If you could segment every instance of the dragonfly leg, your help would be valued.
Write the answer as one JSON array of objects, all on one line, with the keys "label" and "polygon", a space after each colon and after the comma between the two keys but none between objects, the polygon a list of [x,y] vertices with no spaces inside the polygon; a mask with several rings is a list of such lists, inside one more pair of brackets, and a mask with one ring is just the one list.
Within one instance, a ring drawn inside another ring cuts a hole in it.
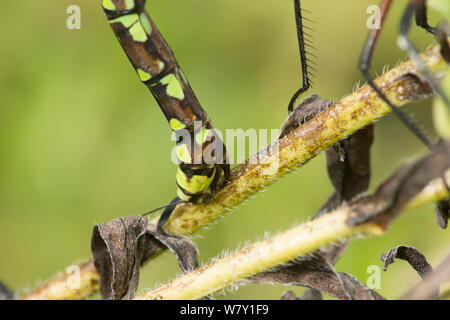
[{"label": "dragonfly leg", "polygon": [[[415,18],[416,24],[432,34],[436,36],[437,30],[429,25],[427,19],[427,9],[425,0],[410,0],[405,10],[400,23],[400,34],[398,38],[399,47],[405,51],[411,60],[413,60],[420,71],[422,76],[426,79],[432,89],[442,100],[450,109],[450,105],[448,97],[437,82],[420,57],[417,50],[408,36],[411,26],[412,15],[415,14]],[[436,213],[438,217],[438,221],[444,221],[438,224],[443,228],[447,227],[447,222],[444,217],[448,218],[450,198],[447,198],[436,203]],[[444,41],[441,41],[441,51],[445,52],[448,47],[447,36],[445,35]],[[443,181],[448,191],[449,187],[444,176]]]},{"label": "dragonfly leg", "polygon": [[421,27],[427,31],[432,34],[435,34],[436,32],[435,28],[430,26],[428,23],[427,10],[426,1],[422,0],[418,0],[420,1],[414,1],[416,2],[415,7],[415,17],[416,25],[420,27]]},{"label": "dragonfly leg", "polygon": [[290,113],[293,111],[295,102],[300,95],[308,90],[311,86],[311,82],[309,74],[309,70],[307,54],[305,46],[309,44],[305,44],[305,34],[303,30],[303,24],[302,11],[300,3],[300,0],[294,0],[294,7],[296,24],[298,41],[299,47],[302,70],[302,87],[295,92],[292,97],[289,103],[288,108],[288,112]]},{"label": "dragonfly leg", "polygon": [[431,33],[435,34],[435,29],[430,27],[428,24],[426,16],[426,5],[425,0],[416,1],[414,0],[410,0],[405,10],[400,23],[400,34],[398,38],[398,43],[401,49],[405,51],[411,60],[413,60],[423,76],[427,81],[435,93],[440,96],[440,97],[449,108],[450,106],[449,99],[428,69],[420,57],[417,50],[412,43],[408,35],[410,30],[412,17],[414,12],[416,13],[416,23]]},{"label": "dragonfly leg", "polygon": [[428,148],[432,148],[433,144],[430,140],[417,126],[409,117],[409,116],[394,105],[374,82],[370,75],[370,66],[373,54],[380,32],[382,26],[386,17],[392,2],[392,0],[382,0],[380,4],[381,14],[381,18],[380,29],[376,28],[371,30],[363,48],[359,63],[359,68],[367,82],[378,95],[391,109],[396,116],[422,141]]},{"label": "dragonfly leg", "polygon": [[157,226],[158,231],[160,231],[164,228],[163,227],[170,217],[176,206],[180,203],[181,199],[179,197],[175,197],[165,209],[161,215],[158,221]]}]

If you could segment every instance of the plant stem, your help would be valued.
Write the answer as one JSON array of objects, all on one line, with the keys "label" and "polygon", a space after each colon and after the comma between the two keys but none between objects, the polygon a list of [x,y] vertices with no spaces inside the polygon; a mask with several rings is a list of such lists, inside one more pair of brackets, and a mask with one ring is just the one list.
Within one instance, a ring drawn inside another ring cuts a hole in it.
[{"label": "plant stem", "polygon": [[[231,209],[291,171],[306,163],[322,151],[356,131],[379,119],[384,115],[390,112],[390,108],[379,99],[369,86],[365,85],[293,131],[280,140],[276,141],[232,170],[230,183],[213,196],[211,203],[205,204],[193,204],[189,203],[178,205],[165,227],[170,233],[178,235],[190,235]],[[406,61],[377,78],[376,83],[393,103],[399,106],[425,99],[433,93],[419,81],[412,81],[405,78],[408,74],[417,74],[417,69],[412,61]],[[46,284],[21,297],[23,299],[82,299],[98,290],[98,275],[91,259],[79,266],[82,286],[78,289],[64,290],[67,280],[67,274],[61,274]],[[441,78],[446,68],[446,64],[440,55],[438,44],[422,52],[421,57],[429,69],[437,78]],[[335,234],[344,237],[350,236],[353,229],[342,228]],[[300,253],[313,247],[305,243]],[[339,219],[339,217],[326,219]],[[294,250],[296,254],[300,251]]]}]

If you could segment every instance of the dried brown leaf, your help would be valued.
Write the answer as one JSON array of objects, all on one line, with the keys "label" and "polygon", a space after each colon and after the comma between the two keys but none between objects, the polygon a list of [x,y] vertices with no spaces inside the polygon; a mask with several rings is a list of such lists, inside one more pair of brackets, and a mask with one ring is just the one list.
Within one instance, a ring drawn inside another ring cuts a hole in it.
[{"label": "dried brown leaf", "polygon": [[436,40],[440,45],[440,51],[441,55],[447,63],[450,63],[450,47],[448,42],[448,38],[450,35],[450,25],[448,21],[444,21],[439,24],[435,30],[436,30]]},{"label": "dried brown leaf", "polygon": [[14,294],[6,285],[1,282],[0,283],[0,300],[10,300],[14,299]]},{"label": "dried brown leaf", "polygon": [[293,130],[316,116],[316,115],[325,110],[332,105],[332,101],[324,100],[320,98],[317,94],[313,94],[302,101],[294,110],[289,116],[281,128],[281,132],[279,138],[280,139]]},{"label": "dried brown leaf", "polygon": [[341,201],[350,201],[356,196],[367,191],[370,180],[370,149],[373,142],[373,125],[369,125],[336,144],[332,148],[328,148],[326,152],[327,166],[330,179],[334,187],[336,193],[340,198]]},{"label": "dried brown leaf", "polygon": [[245,281],[253,283],[261,283],[280,284],[302,286],[318,290],[320,292],[329,294],[341,299],[350,300],[356,299],[359,300],[378,300],[385,299],[373,290],[367,287],[354,277],[348,274],[335,271],[331,264],[318,254],[313,254],[294,260],[285,265],[280,266],[271,270],[258,274]]},{"label": "dried brown leaf", "polygon": [[[331,147],[326,150],[327,167],[329,176],[335,191],[325,204],[317,212],[313,219],[334,210],[344,202],[349,201],[359,194],[367,191],[370,179],[370,149],[373,142],[373,125],[369,125]],[[293,112],[282,127],[280,138],[287,134],[292,130],[309,120],[332,105],[331,101],[324,100],[316,95],[312,95],[303,101]],[[313,256],[319,256],[327,262],[326,267],[329,273],[323,273],[330,277],[334,277],[335,280],[341,277],[332,267],[345,251],[348,245],[347,240],[324,247],[315,252]],[[360,285],[355,287],[359,289],[352,290],[355,286],[351,285],[358,280],[345,276],[334,284],[335,295],[341,298],[357,296],[358,292],[343,294],[337,291],[336,286],[342,289],[347,285],[347,291],[359,290],[365,292]],[[307,273],[313,274],[312,278],[319,282],[323,282],[321,278],[322,274],[316,269],[317,265],[315,260],[305,260],[303,266]],[[275,282],[283,282],[287,279],[281,280],[276,277],[285,277],[287,271],[295,271],[298,278],[302,278],[298,268],[290,269],[286,267],[274,269],[280,273],[275,277],[273,273],[270,274]],[[308,286],[313,288],[307,290],[300,299],[315,299],[321,297],[320,291],[314,288],[320,286],[318,282]],[[307,268],[314,268],[313,272]],[[292,298],[289,294],[285,298]],[[308,267],[304,264],[310,264]]]},{"label": "dried brown leaf", "polygon": [[170,235],[163,231],[159,232],[154,224],[148,225],[148,218],[140,216],[135,216],[116,219],[94,227],[91,243],[94,263],[96,268],[100,275],[100,289],[102,296],[106,299],[133,299],[139,280],[139,268],[150,257],[162,249],[168,248],[174,253],[183,272],[193,271],[198,265],[196,256],[197,250],[194,243],[189,238]]},{"label": "dried brown leaf", "polygon": [[371,221],[386,229],[390,224],[400,213],[407,203],[424,189],[431,181],[442,177],[444,172],[450,168],[450,142],[448,141],[438,146],[432,153],[413,163],[409,163],[404,165],[398,170],[386,181],[381,185],[373,195],[362,197],[354,201],[350,205],[350,215],[347,223],[352,226]]},{"label": "dried brown leaf", "polygon": [[[373,140],[373,125],[369,125],[331,147],[326,150],[327,168],[330,179],[335,189],[335,191],[325,204],[319,210],[313,218],[316,218],[333,210],[341,206],[344,202],[348,202],[360,194],[366,192],[370,181],[370,151]],[[340,242],[320,249],[318,252],[334,265],[342,254],[344,253],[348,245],[348,239]]]},{"label": "dried brown leaf", "polygon": [[281,300],[322,300],[322,294],[317,290],[313,289],[309,289],[303,293],[301,297],[297,297],[294,292],[290,291],[290,290],[283,293]]},{"label": "dried brown leaf", "polygon": [[195,270],[198,266],[197,253],[197,248],[194,242],[191,241],[188,237],[171,235],[167,233],[163,230],[157,230],[156,225],[150,224],[147,229],[147,233],[156,239],[173,252],[176,257],[181,270],[185,273]]},{"label": "dried brown leaf", "polygon": [[93,255],[93,260],[96,268],[100,275],[100,289],[102,296],[106,299],[130,299],[134,296],[139,280],[139,267],[141,266],[144,253],[144,246],[146,230],[148,218],[137,216],[139,217],[128,217],[116,219],[103,224],[94,226],[91,242],[91,248]]},{"label": "dried brown leaf", "polygon": [[445,199],[436,203],[436,219],[438,224],[442,229],[446,229],[448,224],[448,221],[450,217],[450,199]]},{"label": "dried brown leaf", "polygon": [[[413,247],[407,246],[399,246],[394,248],[387,252],[383,253],[380,257],[383,263],[383,268],[385,272],[390,264],[394,263],[395,259],[399,259],[406,260],[418,273],[422,278],[424,278],[432,273],[433,269],[426,259],[426,257],[417,249]],[[435,300],[439,299],[439,287],[436,287],[428,298]]]},{"label": "dried brown leaf", "polygon": [[450,281],[450,255],[449,255],[437,266],[433,272],[425,277],[422,282],[421,282],[411,289],[402,299],[417,300],[428,299],[431,297],[435,297],[439,298],[439,285]]}]

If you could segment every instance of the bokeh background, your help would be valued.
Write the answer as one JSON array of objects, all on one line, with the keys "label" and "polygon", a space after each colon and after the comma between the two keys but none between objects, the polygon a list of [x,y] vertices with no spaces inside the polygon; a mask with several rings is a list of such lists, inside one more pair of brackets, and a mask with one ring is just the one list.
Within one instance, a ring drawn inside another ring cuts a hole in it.
[{"label": "bokeh background", "polygon": [[[67,267],[90,256],[90,237],[93,225],[123,216],[139,214],[168,202],[175,194],[175,165],[169,160],[173,144],[168,125],[152,96],[140,82],[109,27],[99,1],[53,0],[23,2],[15,1],[3,2],[0,14],[1,27],[0,75],[0,279],[19,293],[36,286]],[[300,69],[292,0],[267,0],[251,1],[229,0],[152,0],[147,6],[153,19],[173,49],[197,96],[218,129],[235,128],[250,129],[279,128],[287,116],[287,103],[300,82]],[[321,154],[308,164],[282,179],[194,237],[200,251],[199,260],[204,263],[226,251],[262,237],[265,232],[284,230],[311,217],[333,191],[325,167],[325,156]],[[362,78],[356,66],[366,34],[366,7],[379,2],[374,0],[303,0],[303,6],[312,12],[305,15],[316,22],[307,24],[313,29],[317,70],[312,91],[328,99],[338,99],[348,94]],[[398,245],[416,246],[435,266],[448,252],[449,232],[440,230],[435,221],[433,205],[429,205],[402,215],[384,237],[354,240],[335,268],[354,275],[365,283],[370,275],[365,272],[370,265],[381,265],[378,255]],[[423,155],[427,151],[409,131],[389,114],[376,124],[376,139],[372,150],[373,170],[371,191],[403,162]],[[406,1],[396,1],[390,13],[374,58],[373,71],[379,74],[386,64],[393,65],[405,56],[396,46],[398,23]],[[397,298],[417,281],[419,276],[404,262],[398,262],[382,273],[380,293],[388,298]],[[142,269],[139,291],[150,288],[174,278],[179,271],[175,258],[168,252]],[[281,286],[249,285],[216,295],[220,299],[279,299],[285,290],[291,289],[299,295],[304,289]],[[405,108],[434,137],[428,100]],[[71,3],[81,7],[81,30],[68,30],[66,9]],[[433,42],[433,37],[414,27],[411,38],[421,50]],[[429,19],[435,25],[441,17],[432,12]]]}]

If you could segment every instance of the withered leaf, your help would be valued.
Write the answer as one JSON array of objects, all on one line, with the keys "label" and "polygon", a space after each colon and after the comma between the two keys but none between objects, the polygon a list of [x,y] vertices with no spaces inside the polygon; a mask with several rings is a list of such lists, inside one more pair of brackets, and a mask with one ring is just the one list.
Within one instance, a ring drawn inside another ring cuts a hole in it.
[{"label": "withered leaf", "polygon": [[1,282],[0,283],[0,300],[10,300],[14,299],[14,294],[6,285]]},{"label": "withered leaf", "polygon": [[448,38],[450,35],[450,25],[448,21],[444,21],[439,24],[435,30],[436,30],[436,40],[440,45],[440,53],[441,55],[447,63],[450,63],[450,47],[448,43]]},{"label": "withered leaf", "polygon": [[433,91],[427,79],[418,73],[406,73],[395,79],[395,82],[403,82],[403,86],[409,89],[402,91],[402,99],[413,101],[417,101],[425,99],[429,97]]},{"label": "withered leaf", "polygon": [[436,148],[432,153],[413,163],[409,163],[404,165],[398,170],[385,182],[378,188],[374,195],[362,197],[354,201],[350,205],[350,216],[346,223],[352,226],[366,222],[371,221],[385,228],[397,217],[408,202],[424,189],[432,180],[442,178],[443,174],[450,166],[450,142],[447,141]]},{"label": "withered leaf", "polygon": [[442,229],[446,229],[448,224],[448,221],[450,217],[450,199],[445,199],[436,203],[436,219],[438,224]]},{"label": "withered leaf", "polygon": [[[148,235],[156,239],[162,243],[165,247],[170,249],[174,254],[183,273],[187,273],[192,271],[198,268],[197,252],[197,248],[194,242],[191,241],[188,237],[171,235],[172,234],[167,233],[162,229],[158,230],[156,225],[150,224],[147,230]],[[213,298],[209,295],[202,297],[202,300],[210,300]]]},{"label": "withered leaf", "polygon": [[[370,149],[373,142],[373,125],[369,125],[327,149],[326,153],[327,159],[327,167],[329,175],[336,192],[316,215],[316,217],[337,207],[344,201],[348,201],[357,195],[367,190],[370,178]],[[325,110],[332,105],[332,101],[321,99],[316,93],[302,101],[288,118],[281,129],[280,139],[294,129],[315,117],[316,115]]]},{"label": "withered leaf", "polygon": [[352,134],[347,138],[339,142],[332,147],[326,150],[326,157],[328,173],[335,190],[341,201],[350,201],[356,196],[367,191],[370,180],[370,150],[374,137],[372,124]]},{"label": "withered leaf", "polygon": [[[316,214],[313,219],[325,214],[338,207],[345,201],[349,201],[354,197],[359,194],[366,191],[370,180],[370,150],[373,140],[373,126],[370,125],[338,143],[326,151],[328,173],[335,189],[334,193]],[[297,106],[292,114],[288,117],[281,130],[280,139],[293,130],[326,109],[332,105],[332,101],[321,99],[318,95],[314,94],[304,100]],[[318,251],[323,256],[330,262],[334,264],[345,250],[349,241],[343,241],[340,243],[325,247]]]},{"label": "withered leaf", "polygon": [[[326,150],[327,167],[329,176],[335,191],[325,204],[319,210],[315,215],[313,219],[323,215],[341,206],[344,202],[348,202],[358,195],[367,191],[369,185],[371,172],[370,151],[374,138],[373,129],[373,125],[369,125],[331,147]],[[329,262],[334,265],[342,254],[344,253],[348,245],[348,239],[322,248],[317,251]]]},{"label": "withered leaf", "polygon": [[345,273],[335,271],[331,264],[318,254],[312,254],[296,259],[286,264],[253,276],[245,281],[253,283],[264,283],[294,285],[308,287],[334,296],[338,298],[348,300],[352,299],[365,300],[378,300],[385,299],[373,290],[367,287],[354,277]]},{"label": "withered leaf", "polygon": [[294,292],[290,291],[290,290],[283,293],[281,300],[322,300],[322,294],[317,290],[313,289],[309,289],[303,293],[301,297],[297,297]]},{"label": "withered leaf", "polygon": [[148,218],[140,216],[133,216],[113,220],[94,227],[91,243],[94,263],[96,268],[100,275],[100,292],[105,299],[130,299],[134,297],[139,280],[139,268],[145,261],[160,250],[168,248],[174,253],[183,272],[193,271],[198,265],[196,256],[197,250],[194,243],[186,237],[174,236],[157,230],[156,225],[148,223]]},{"label": "withered leaf", "polygon": [[95,225],[92,236],[91,243],[94,264],[100,275],[100,291],[104,299],[130,299],[134,296],[139,280],[139,268],[143,261],[146,229],[148,222],[148,218],[140,216],[134,216],[132,217],[119,218],[100,225]]},{"label": "withered leaf", "polygon": [[293,292],[289,290],[290,291],[285,291],[282,296],[280,300],[297,300],[297,297],[294,292]]},{"label": "withered leaf", "polygon": [[[345,201],[349,201],[359,194],[367,191],[370,179],[370,149],[373,142],[373,125],[369,125],[327,149],[326,153],[328,174],[335,189],[334,193],[315,215],[313,219],[323,215],[337,208]],[[345,251],[348,245],[348,239],[316,250],[313,255],[316,259],[303,261],[302,267],[305,274],[310,274],[316,282],[310,283],[305,279],[306,286],[313,288],[306,291],[300,299],[321,299],[320,291],[328,292],[334,290],[334,295],[343,299],[361,296],[371,299],[378,294],[374,293],[368,294],[367,288],[354,278],[335,272],[333,266]],[[280,138],[329,107],[333,102],[324,100],[315,94],[306,99],[297,107],[284,124],[281,130]],[[282,280],[276,277],[284,278],[289,271],[296,271],[297,275],[292,275],[292,278],[302,278],[301,267],[297,266],[294,270],[286,267],[277,268],[275,272],[281,272],[276,276],[271,272],[272,279],[268,280],[285,283],[286,278]],[[329,282],[330,287],[326,290],[323,283],[327,282],[320,278],[324,276],[331,278],[336,282]],[[327,271],[322,273],[316,268],[321,264]],[[356,282],[360,285],[352,285]],[[289,294],[285,298],[290,298]]]},{"label": "withered leaf", "polygon": [[[394,248],[387,252],[383,253],[380,257],[383,263],[383,269],[386,270],[390,264],[394,262],[396,258],[400,259],[405,260],[415,269],[422,278],[424,278],[432,273],[433,269],[426,259],[426,257],[417,249],[413,247],[407,246],[399,246]],[[428,299],[432,299],[436,300],[439,299],[439,286],[434,288],[428,297]]]},{"label": "withered leaf", "polygon": [[[446,229],[448,224],[448,221],[450,217],[450,196],[449,198],[441,200],[436,203],[435,208],[436,219],[438,224],[442,229]],[[450,193],[450,186],[445,183],[445,186]],[[440,139],[439,143],[441,144],[445,141],[444,139]],[[447,22],[447,27],[449,26]],[[448,48],[448,43],[447,46]]]},{"label": "withered leaf", "polygon": [[198,266],[197,253],[197,248],[194,242],[192,242],[189,238],[181,236],[177,236],[166,233],[164,230],[157,230],[156,226],[151,223],[147,229],[147,233],[156,239],[173,252],[176,257],[181,270],[185,273],[195,270]]},{"label": "withered leaf", "polygon": [[302,101],[289,116],[281,128],[281,132],[278,139],[283,138],[287,134],[302,124],[311,119],[321,112],[325,110],[332,105],[331,101],[321,99],[317,94],[313,94]]},{"label": "withered leaf", "polygon": [[421,299],[426,299],[436,294],[436,290],[439,290],[439,285],[446,282],[450,282],[450,254],[437,266],[434,272],[424,278],[423,281],[418,284],[409,291],[403,298],[404,299],[416,300]]},{"label": "withered leaf", "polygon": [[299,300],[322,300],[322,295],[320,291],[315,289],[307,289],[299,298]]}]

